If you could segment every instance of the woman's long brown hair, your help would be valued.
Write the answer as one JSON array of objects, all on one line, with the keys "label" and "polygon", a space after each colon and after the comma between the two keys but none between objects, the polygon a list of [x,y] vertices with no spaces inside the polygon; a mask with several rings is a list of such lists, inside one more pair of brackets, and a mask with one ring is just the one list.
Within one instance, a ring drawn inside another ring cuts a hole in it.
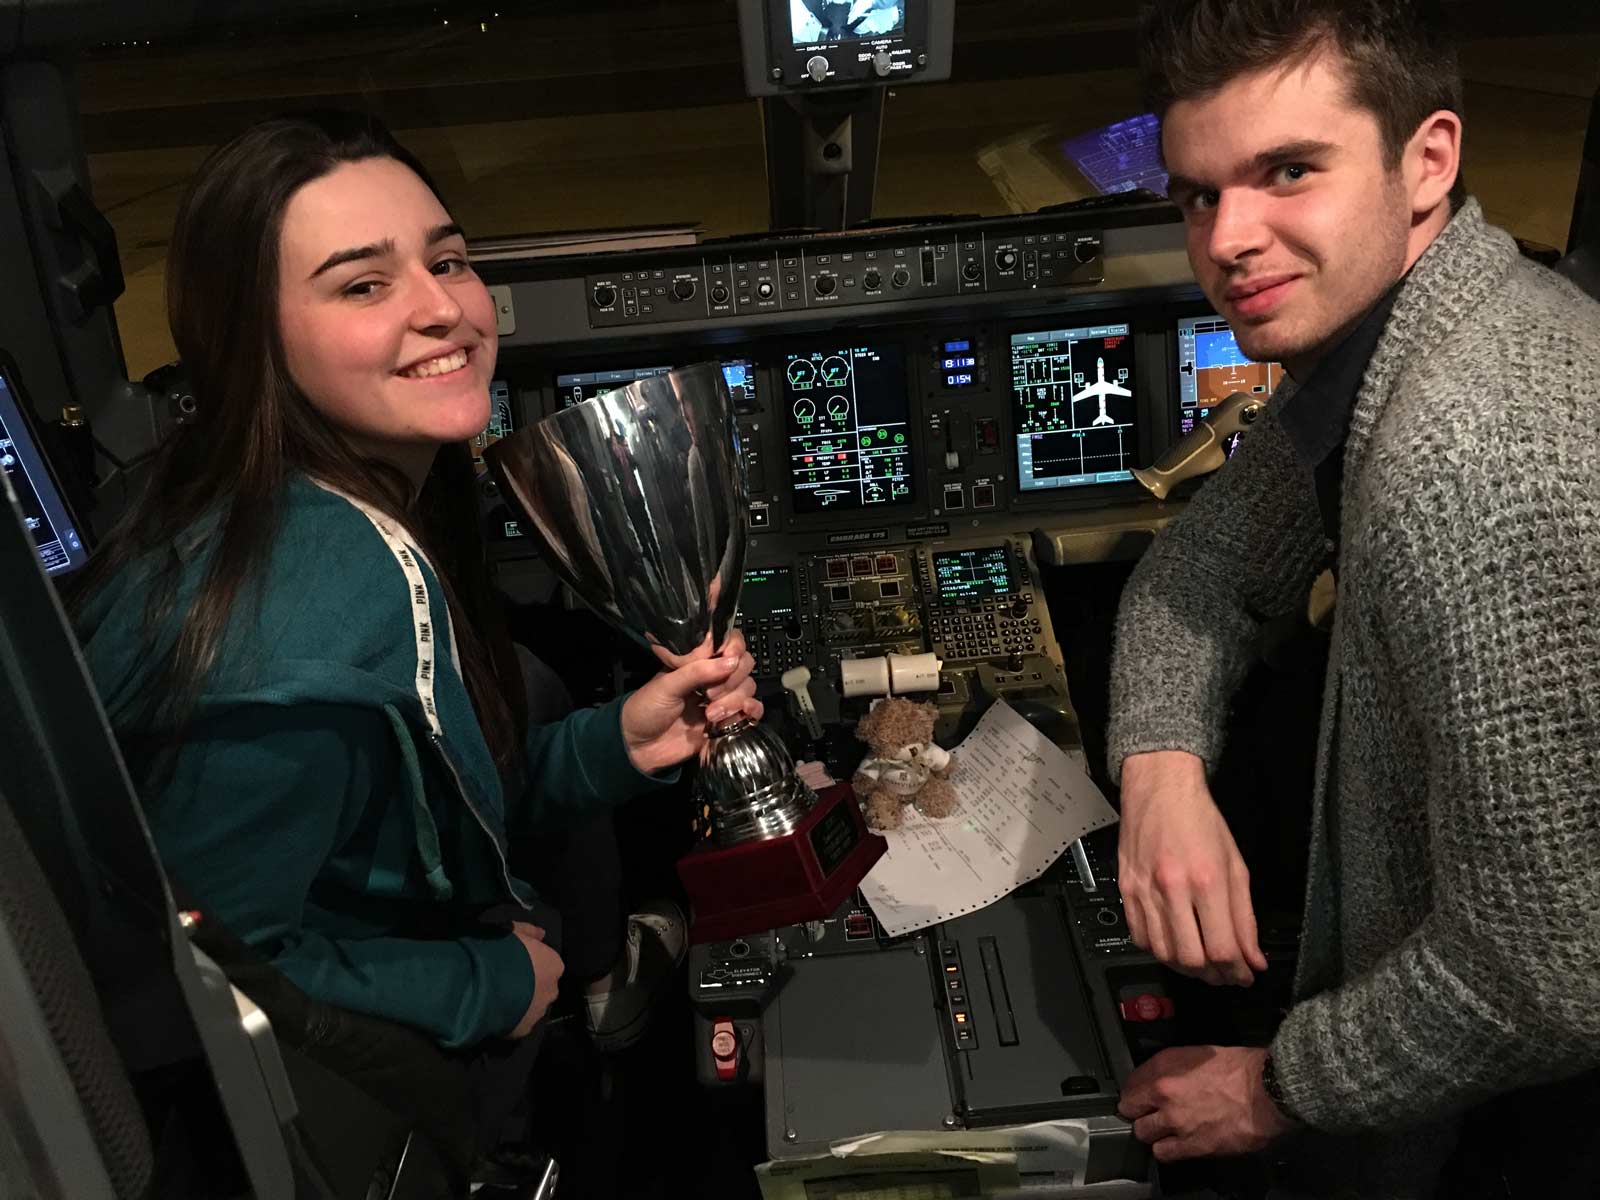
[{"label": "woman's long brown hair", "polygon": [[[408,531],[436,567],[452,613],[463,674],[486,741],[504,774],[513,769],[526,727],[526,696],[499,605],[489,584],[470,456],[465,444],[444,447],[414,505],[409,482],[394,467],[361,458],[300,393],[288,373],[278,322],[279,244],[285,208],[298,189],[344,164],[384,156],[408,166],[438,195],[424,167],[374,118],[349,113],[316,113],[268,120],[211,153],[187,189],[179,208],[167,266],[167,307],[172,337],[192,382],[199,410],[194,421],[175,430],[156,456],[145,492],[103,545],[72,591],[75,610],[136,559],[158,556],[145,620],[146,653],[161,660],[131,703],[110,705],[120,738],[153,738],[171,748],[181,740],[239,603],[262,577],[278,527],[286,482],[295,471],[321,480],[376,508]],[[182,619],[175,645],[159,637],[174,616],[181,566],[173,540],[212,513],[219,519],[205,577]]]}]

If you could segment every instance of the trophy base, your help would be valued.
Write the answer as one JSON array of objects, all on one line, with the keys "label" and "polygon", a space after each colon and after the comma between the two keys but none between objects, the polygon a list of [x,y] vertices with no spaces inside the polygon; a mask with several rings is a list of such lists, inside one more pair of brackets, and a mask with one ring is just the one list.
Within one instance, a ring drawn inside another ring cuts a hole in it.
[{"label": "trophy base", "polygon": [[676,863],[692,907],[690,939],[696,944],[748,935],[780,926],[830,917],[888,848],[883,838],[868,831],[850,784],[838,784],[820,792],[816,803],[791,834],[722,848],[705,842]]}]

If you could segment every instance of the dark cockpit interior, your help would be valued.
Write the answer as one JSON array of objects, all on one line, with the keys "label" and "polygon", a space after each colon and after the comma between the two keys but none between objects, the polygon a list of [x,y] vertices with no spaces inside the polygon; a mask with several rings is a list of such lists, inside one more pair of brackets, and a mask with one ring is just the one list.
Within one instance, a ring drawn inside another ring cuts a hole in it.
[{"label": "dark cockpit interior", "polygon": [[[1159,1165],[1117,1109],[1129,1073],[1171,1046],[1266,1046],[1283,1016],[1296,970],[1330,599],[1266,626],[1240,682],[1210,786],[1247,863],[1266,967],[1251,988],[1217,988],[1170,970],[1134,941],[1118,887],[1117,788],[1105,760],[1118,600],[1135,563],[1226,462],[1287,376],[1282,362],[1251,360],[1194,279],[1182,211],[1167,199],[1160,124],[1138,99],[1136,16],[1102,0],[677,0],[513,5],[305,0],[214,4],[0,0],[0,272],[0,511],[0,1193],[22,1197],[1103,1197],[1272,1195],[1268,1167],[1252,1157]],[[659,657],[592,593],[512,486],[537,430],[593,412],[621,484],[566,442],[597,530],[630,474],[670,477],[685,499],[623,522],[640,539],[610,583],[631,618],[673,589],[656,567],[694,561],[714,526],[728,619],[750,649],[765,745],[807,781],[800,811],[729,834],[734,807],[706,778],[761,767],[691,762],[671,784],[617,806],[604,852],[512,836],[507,859],[522,876],[585,892],[602,879],[625,915],[665,895],[687,916],[687,942],[632,1044],[611,1050],[586,1025],[583,995],[564,996],[526,1040],[527,1082],[493,1111],[495,1144],[466,1164],[442,1133],[482,1108],[482,1082],[416,1029],[313,999],[170,871],[67,612],[72,582],[131,511],[163,444],[203,420],[205,402],[167,334],[163,282],[178,195],[210,150],[270,114],[328,108],[379,117],[434,175],[492,300],[499,352],[462,497],[476,512],[495,603],[525,667],[535,724],[614,702],[655,675]],[[1600,290],[1600,36],[1585,13],[1460,6],[1470,127],[1464,174],[1489,219],[1592,295]],[[864,761],[895,775],[861,723],[889,695],[915,701],[932,731],[914,740],[930,764],[956,749],[963,835],[885,830],[855,802]],[[673,395],[727,436],[668,454],[658,410]],[[1071,780],[1050,822],[1026,756]],[[977,902],[947,873],[960,867],[984,878]]]}]

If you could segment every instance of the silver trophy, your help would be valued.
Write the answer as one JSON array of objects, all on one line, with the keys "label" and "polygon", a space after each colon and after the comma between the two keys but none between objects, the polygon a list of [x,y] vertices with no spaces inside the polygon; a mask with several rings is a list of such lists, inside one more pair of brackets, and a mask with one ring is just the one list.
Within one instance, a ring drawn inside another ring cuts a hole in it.
[{"label": "silver trophy", "polygon": [[[719,649],[736,612],[745,563],[747,495],[731,399],[720,366],[707,363],[640,380],[561,411],[490,446],[485,454],[503,491],[524,516],[559,576],[595,611],[646,646],[684,657],[707,644]],[[715,839],[725,846],[785,836],[795,831],[817,799],[795,774],[791,756],[773,731],[741,716],[713,729],[701,759],[697,787],[712,812]]]}]

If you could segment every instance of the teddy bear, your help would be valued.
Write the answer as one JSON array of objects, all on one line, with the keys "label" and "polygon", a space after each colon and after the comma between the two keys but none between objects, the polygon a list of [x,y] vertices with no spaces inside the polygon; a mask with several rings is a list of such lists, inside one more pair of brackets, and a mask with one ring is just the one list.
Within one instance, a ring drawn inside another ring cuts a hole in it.
[{"label": "teddy bear", "polygon": [[938,709],[932,704],[912,702],[898,696],[879,700],[858,723],[855,734],[869,745],[869,754],[857,770],[852,782],[871,829],[882,831],[900,827],[905,804],[914,804],[924,815],[935,819],[949,816],[959,804],[950,778],[958,768],[955,756],[932,742]]}]

